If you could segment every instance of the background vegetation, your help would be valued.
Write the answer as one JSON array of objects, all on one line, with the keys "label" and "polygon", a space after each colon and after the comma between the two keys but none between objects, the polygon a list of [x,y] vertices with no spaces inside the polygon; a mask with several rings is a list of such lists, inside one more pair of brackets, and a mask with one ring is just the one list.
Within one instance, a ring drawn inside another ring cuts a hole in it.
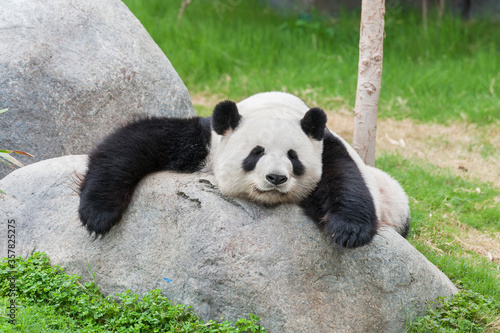
[{"label": "background vegetation", "polygon": [[[285,90],[296,94],[310,102],[314,101],[328,109],[354,105],[357,73],[360,13],[341,12],[337,18],[323,18],[316,14],[293,16],[281,16],[271,9],[257,6],[254,1],[192,1],[179,23],[177,17],[181,1],[137,0],[124,0],[166,54],[192,94],[204,93],[219,94],[238,100],[257,92],[273,90]],[[379,113],[381,117],[410,118],[426,122],[433,121],[445,122],[462,119],[480,124],[487,124],[497,119],[500,108],[500,56],[500,23],[483,20],[463,23],[461,19],[446,15],[440,20],[435,13],[429,13],[427,31],[423,30],[420,12],[408,10],[400,7],[386,9],[386,36],[384,44],[384,69]]]},{"label": "background vegetation", "polygon": [[[296,94],[310,104],[320,106],[331,112],[351,112],[354,105],[357,74],[359,27],[359,13],[342,12],[335,18],[325,18],[316,13],[282,16],[251,1],[193,1],[179,22],[180,1],[144,0],[124,0],[127,5],[143,24],[168,57],[190,91],[197,111],[200,115],[209,115],[215,102],[227,98],[238,100],[257,92],[272,90],[283,90]],[[452,170],[435,165],[433,161],[410,158],[394,153],[380,153],[376,163],[402,183],[409,195],[412,213],[412,228],[409,241],[448,276],[461,290],[459,296],[443,302],[444,306],[430,311],[427,316],[408,324],[410,332],[494,332],[500,330],[500,259],[497,252],[500,247],[500,190],[497,186],[464,176],[460,177]],[[423,29],[420,12],[398,7],[387,9],[384,54],[384,69],[379,114],[382,119],[409,119],[423,125],[459,123],[486,133],[499,124],[500,106],[500,33],[500,23],[483,20],[464,22],[460,19],[446,14],[441,19],[434,13],[430,12],[427,30]],[[44,332],[87,331],[96,328],[119,331],[127,322],[139,331],[159,318],[167,318],[172,332],[190,332],[190,327],[204,328],[227,327],[228,332],[246,329],[257,330],[256,318],[244,319],[236,326],[229,323],[201,323],[182,307],[172,307],[154,292],[141,304],[132,293],[120,295],[121,303],[115,303],[98,296],[94,285],[77,283],[75,278],[58,282],[63,273],[53,273],[43,257],[36,257],[26,262],[19,261],[19,271],[29,273],[22,285],[19,331],[34,332],[30,323],[44,319]],[[484,138],[480,152],[486,160],[497,154],[499,147]],[[0,312],[0,330],[12,329],[6,322],[6,316]],[[141,317],[138,311],[154,304],[157,315],[147,312]],[[0,283],[0,302],[6,302],[6,285]],[[0,278],[8,274],[4,266],[0,271]],[[111,317],[110,321],[103,322],[103,314]]]}]

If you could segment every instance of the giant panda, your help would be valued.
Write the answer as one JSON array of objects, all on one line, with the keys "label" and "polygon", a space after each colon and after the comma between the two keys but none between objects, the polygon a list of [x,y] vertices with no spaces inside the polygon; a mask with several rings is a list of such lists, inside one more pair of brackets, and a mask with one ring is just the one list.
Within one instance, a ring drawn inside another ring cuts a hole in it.
[{"label": "giant panda", "polygon": [[298,97],[282,92],[268,92],[254,95],[240,102],[224,101],[215,106],[212,116],[207,118],[197,117],[187,119],[173,118],[149,118],[140,120],[120,128],[103,140],[89,155],[88,169],[81,181],[79,215],[82,223],[92,235],[105,235],[119,221],[130,203],[135,187],[146,174],[162,170],[171,170],[190,173],[196,171],[213,172],[222,195],[246,199],[269,206],[284,203],[294,203],[301,206],[305,214],[314,220],[333,242],[347,248],[359,247],[371,242],[379,227],[390,226],[406,238],[410,216],[407,196],[398,182],[382,171],[365,165],[353,148],[340,137],[326,128],[327,116],[321,108],[310,108]]}]

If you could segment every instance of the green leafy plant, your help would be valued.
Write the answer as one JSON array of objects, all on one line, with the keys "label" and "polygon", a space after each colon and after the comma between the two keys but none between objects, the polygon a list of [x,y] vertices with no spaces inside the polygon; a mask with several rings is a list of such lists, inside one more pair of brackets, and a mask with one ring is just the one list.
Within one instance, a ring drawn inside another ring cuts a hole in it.
[{"label": "green leafy plant", "polygon": [[441,298],[434,303],[435,308],[430,308],[425,316],[418,318],[409,324],[407,328],[408,332],[471,332],[493,332],[500,329],[500,302],[491,297],[486,297],[480,294],[470,291],[462,291],[452,298],[445,299]]},{"label": "green leafy plant", "polygon": [[28,322],[19,320],[14,326],[10,326],[4,313],[5,305],[0,310],[0,330],[8,332],[8,330],[23,332],[31,331],[28,323],[42,316],[44,331],[61,332],[187,332],[209,333],[214,332],[232,333],[249,332],[265,332],[258,324],[258,318],[253,315],[237,320],[235,324],[228,321],[217,322],[212,320],[204,323],[186,306],[173,304],[157,290],[150,291],[140,298],[138,294],[128,291],[113,296],[103,297],[94,283],[90,282],[82,283],[77,275],[68,275],[58,266],[52,267],[46,254],[35,253],[25,259],[17,257],[10,264],[5,261],[0,263],[0,305],[4,304],[12,288],[10,276],[15,275],[16,304],[19,312],[15,318],[28,318]]}]

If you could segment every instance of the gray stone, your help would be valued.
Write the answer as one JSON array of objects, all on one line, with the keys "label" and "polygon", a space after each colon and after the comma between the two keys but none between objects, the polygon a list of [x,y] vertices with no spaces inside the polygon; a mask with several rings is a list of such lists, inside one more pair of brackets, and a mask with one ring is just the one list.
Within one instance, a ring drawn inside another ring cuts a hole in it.
[{"label": "gray stone", "polygon": [[[0,116],[0,149],[22,150],[34,154],[34,158],[20,157],[21,162],[30,163],[44,159],[63,155],[88,153],[95,143],[117,126],[138,115],[191,116],[195,114],[186,88],[166,57],[137,19],[120,0],[4,0],[0,7],[0,109],[9,108],[8,112]],[[12,170],[0,163],[0,178]]]},{"label": "gray stone", "polygon": [[[37,163],[17,170],[0,181],[0,188],[7,193],[0,198],[0,239],[7,239],[7,220],[14,219],[16,227],[16,255],[25,255],[34,249],[47,252],[53,264],[59,264],[68,271],[90,279],[89,264],[95,276],[95,281],[105,295],[130,289],[140,293],[159,287],[173,301],[191,305],[203,319],[237,318],[252,313],[260,317],[263,325],[272,332],[403,332],[406,318],[422,314],[427,302],[441,296],[450,296],[457,291],[449,279],[397,233],[389,229],[382,230],[370,245],[349,251],[337,247],[294,205],[284,205],[268,209],[245,201],[223,197],[218,190],[211,175],[196,173],[191,175],[162,172],[151,175],[140,184],[124,220],[105,237],[94,241],[80,225],[77,214],[78,197],[74,190],[74,172],[85,172],[86,156],[67,156]],[[6,242],[2,242],[0,257],[7,254]],[[164,278],[172,280],[169,284]]]}]

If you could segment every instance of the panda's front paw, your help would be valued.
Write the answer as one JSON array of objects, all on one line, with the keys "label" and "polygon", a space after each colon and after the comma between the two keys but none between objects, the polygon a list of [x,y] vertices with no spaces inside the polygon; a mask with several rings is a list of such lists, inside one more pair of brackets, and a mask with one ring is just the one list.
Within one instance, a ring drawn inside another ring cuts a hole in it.
[{"label": "panda's front paw", "polygon": [[339,214],[335,213],[327,213],[322,220],[323,228],[324,232],[330,236],[334,242],[342,246],[342,247],[351,248],[359,247],[370,243],[376,233],[376,223],[361,223],[358,221],[350,221]]}]

